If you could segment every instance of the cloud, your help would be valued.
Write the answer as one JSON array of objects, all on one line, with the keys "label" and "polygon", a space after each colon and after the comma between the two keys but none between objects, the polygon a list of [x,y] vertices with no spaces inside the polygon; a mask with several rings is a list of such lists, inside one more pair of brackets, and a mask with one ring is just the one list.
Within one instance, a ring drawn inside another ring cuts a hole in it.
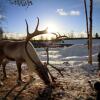
[{"label": "cloud", "polygon": [[79,16],[80,15],[80,11],[75,11],[73,10],[69,12],[69,15],[75,16]]},{"label": "cloud", "polygon": [[62,9],[57,9],[57,13],[60,15],[65,16],[68,14]]},{"label": "cloud", "polygon": [[0,15],[0,20],[5,18],[5,16],[4,15]]},{"label": "cloud", "polygon": [[56,11],[59,15],[64,16],[79,16],[80,15],[80,11],[76,10],[72,10],[68,12],[64,11],[64,9],[57,9],[57,11]]}]

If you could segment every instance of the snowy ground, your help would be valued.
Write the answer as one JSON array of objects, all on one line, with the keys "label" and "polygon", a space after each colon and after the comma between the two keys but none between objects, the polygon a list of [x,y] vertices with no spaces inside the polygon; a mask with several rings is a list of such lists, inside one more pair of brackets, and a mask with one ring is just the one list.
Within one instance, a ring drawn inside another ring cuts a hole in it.
[{"label": "snowy ground", "polygon": [[[100,53],[100,44],[97,44],[93,45],[93,65],[89,65],[88,62],[88,53],[87,46],[85,45],[79,44],[81,45],[74,45],[70,47],[58,48],[50,48],[49,51],[50,63],[52,64],[56,67],[60,68],[62,67],[66,69],[66,71],[64,73],[64,78],[57,74],[57,72],[49,66],[48,66],[52,73],[52,74],[58,78],[57,80],[61,83],[63,87],[63,92],[62,90],[58,90],[62,93],[60,97],[55,99],[56,100],[87,100],[87,98],[91,98],[91,100],[94,100],[95,96],[95,92],[90,86],[89,81],[91,81],[93,83],[98,80],[100,80],[100,78],[97,73],[98,71],[98,67],[97,56],[99,51]],[[11,80],[11,76],[13,73],[15,78],[16,80],[16,73],[15,75],[14,73],[16,70],[15,63],[9,63],[7,66],[7,73],[9,74],[9,78],[8,81]],[[37,48],[38,53],[40,58],[42,61],[42,62],[46,62],[46,53],[44,48]],[[27,74],[26,65],[22,65],[24,66],[23,69],[24,70],[22,74],[23,74],[23,78],[25,74],[26,76]],[[0,87],[3,91],[5,84],[7,85],[7,82],[5,81],[3,85],[3,86]],[[0,92],[0,96],[3,96],[4,94]],[[21,100],[27,100],[25,98]],[[10,74],[9,71],[9,67],[10,69]],[[0,69],[1,71],[1,67]]]},{"label": "snowy ground", "polygon": [[[69,95],[62,99],[63,100],[85,100],[90,96],[93,91],[89,84],[89,82],[90,80],[92,84],[93,83],[99,80],[100,78],[99,79],[97,72],[98,74],[98,67],[97,56],[99,51],[100,53],[100,45],[98,44],[93,45],[93,65],[89,65],[88,62],[88,50],[86,45],[82,45],[83,44],[79,45],[74,45],[70,47],[58,48],[52,48],[49,50],[50,58],[50,63],[55,65],[57,67],[64,67],[66,70],[65,74],[64,72],[65,77],[63,78],[59,77],[61,78],[61,82],[65,84],[66,91],[66,95]],[[46,56],[45,51],[42,51],[42,53],[40,49],[39,54],[40,56],[41,54],[41,60],[44,61],[46,60]]]}]

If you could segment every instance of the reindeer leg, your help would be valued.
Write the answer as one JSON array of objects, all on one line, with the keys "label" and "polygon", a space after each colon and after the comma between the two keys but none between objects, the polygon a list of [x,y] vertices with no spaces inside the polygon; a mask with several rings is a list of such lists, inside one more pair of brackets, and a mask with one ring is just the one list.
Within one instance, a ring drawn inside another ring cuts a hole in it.
[{"label": "reindeer leg", "polygon": [[6,79],[7,78],[6,71],[5,66],[6,68],[6,63],[4,63],[2,64],[3,70],[3,79]]},{"label": "reindeer leg", "polygon": [[2,64],[1,62],[3,69],[3,79],[6,79],[7,78],[6,71],[5,66],[6,68],[6,66],[9,61],[9,60],[5,58],[3,59],[2,60]]},{"label": "reindeer leg", "polygon": [[22,83],[21,74],[21,63],[17,62],[15,63],[17,64],[18,76],[17,83],[20,84]]},{"label": "reindeer leg", "polygon": [[0,59],[0,66],[2,66],[3,72],[3,81],[6,77],[7,79],[5,67],[7,63],[5,63],[7,62],[2,60],[4,59]]}]

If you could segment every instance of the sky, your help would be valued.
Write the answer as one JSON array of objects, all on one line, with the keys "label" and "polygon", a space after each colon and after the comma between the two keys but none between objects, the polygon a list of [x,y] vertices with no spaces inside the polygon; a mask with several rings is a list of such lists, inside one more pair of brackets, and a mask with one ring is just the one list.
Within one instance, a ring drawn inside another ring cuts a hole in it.
[{"label": "sky", "polygon": [[[4,0],[3,3],[5,3],[4,8],[5,6],[5,14],[0,14],[0,18],[5,17],[6,19],[2,24],[6,32],[14,33],[12,34],[16,36],[25,35],[26,33],[26,28],[25,19],[27,19],[29,26],[30,33],[33,32],[36,26],[37,22],[37,18],[38,16],[40,20],[39,29],[40,30],[42,30],[48,27],[48,32],[57,32],[66,34],[67,33],[71,33],[78,34],[78,35],[82,33],[83,34],[87,33],[86,32],[86,23],[84,9],[84,5],[83,0],[33,0],[33,5],[27,8],[28,7],[21,7],[14,5],[8,4],[10,3],[6,1],[8,0]],[[100,36],[100,19],[99,21],[100,15],[100,0],[94,0],[93,15],[93,34],[98,33],[99,33]],[[87,0],[88,11],[89,13],[89,0]],[[16,33],[18,34],[13,34]],[[50,36],[49,34],[48,36]],[[0,0],[1,1],[3,0]]]}]

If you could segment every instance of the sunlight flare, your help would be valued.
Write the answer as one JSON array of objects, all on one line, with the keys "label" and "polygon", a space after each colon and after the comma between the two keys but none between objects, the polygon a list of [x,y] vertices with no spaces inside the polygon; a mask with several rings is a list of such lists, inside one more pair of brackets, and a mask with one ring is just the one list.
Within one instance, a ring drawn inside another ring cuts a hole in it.
[{"label": "sunlight flare", "polygon": [[48,27],[48,31],[49,33],[53,32],[57,32],[58,31],[58,27],[57,27],[56,23],[52,22],[47,22],[46,25]]}]

